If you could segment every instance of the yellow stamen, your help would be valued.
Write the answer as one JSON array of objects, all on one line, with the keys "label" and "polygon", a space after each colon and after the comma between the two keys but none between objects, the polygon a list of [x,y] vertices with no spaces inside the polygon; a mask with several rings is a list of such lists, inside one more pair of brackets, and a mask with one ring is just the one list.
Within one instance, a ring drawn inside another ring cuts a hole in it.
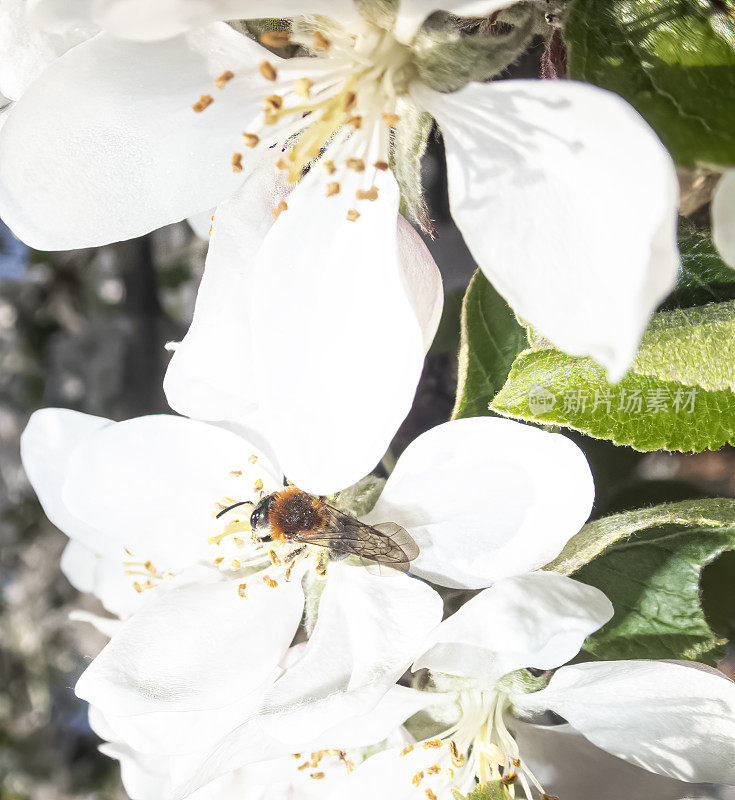
[{"label": "yellow stamen", "polygon": [[413,751],[414,747],[414,746],[410,744],[406,744],[400,754],[402,756],[404,756]]},{"label": "yellow stamen", "polygon": [[414,784],[417,788],[419,786],[425,775],[424,771],[420,771],[413,776],[412,780],[413,786]]},{"label": "yellow stamen", "polygon": [[331,182],[327,184],[327,191],[326,196],[329,197],[333,196],[339,193],[340,189],[340,182]]},{"label": "yellow stamen", "polygon": [[235,77],[233,72],[231,70],[227,70],[214,80],[215,85],[219,90],[224,89],[227,83]]},{"label": "yellow stamen", "polygon": [[320,32],[316,31],[313,37],[313,41],[314,49],[318,51],[325,51],[329,49],[330,45],[330,40],[326,37]]},{"label": "yellow stamen", "polygon": [[232,170],[237,173],[242,172],[243,168],[242,161],[242,153],[233,153],[232,160]]},{"label": "yellow stamen", "polygon": [[192,107],[195,112],[199,113],[203,112],[206,108],[214,102],[214,98],[210,95],[202,95],[200,98]]},{"label": "yellow stamen", "polygon": [[280,96],[275,94],[264,97],[262,107],[264,111],[276,111],[280,110],[283,106],[283,98]]},{"label": "yellow stamen", "polygon": [[277,77],[277,70],[271,63],[265,60],[259,65],[259,72],[266,80],[271,81],[276,81]]},{"label": "yellow stamen", "polygon": [[330,175],[336,173],[336,166],[332,160],[326,160],[323,162],[323,166],[326,171]]},{"label": "yellow stamen", "polygon": [[239,596],[243,598],[246,597],[246,592],[247,584],[245,583],[241,583],[238,587],[238,592]]},{"label": "yellow stamen", "polygon": [[378,160],[372,165],[377,169],[381,171],[386,171],[389,169],[389,165],[387,162]]},{"label": "yellow stamen", "polygon": [[260,140],[258,135],[253,133],[243,132],[243,136],[245,141],[246,146],[250,148],[254,148],[258,145]]},{"label": "yellow stamen", "polygon": [[294,85],[296,94],[302,97],[306,98],[310,97],[311,88],[313,87],[314,83],[313,81],[307,78],[300,78],[296,80]]},{"label": "yellow stamen", "polygon": [[258,456],[254,454],[251,454],[248,458],[248,462],[251,464],[255,464],[258,460]]},{"label": "yellow stamen", "polygon": [[427,740],[423,742],[423,749],[429,749],[440,748],[442,745],[442,741],[439,739],[434,739],[432,740]]},{"label": "yellow stamen", "polygon": [[358,115],[352,117],[348,119],[346,124],[350,125],[356,129],[360,129],[362,126],[362,116]]},{"label": "yellow stamen", "polygon": [[290,42],[290,34],[286,31],[273,31],[260,34],[260,40],[264,45],[272,47],[282,47],[288,45]]},{"label": "yellow stamen", "polygon": [[262,579],[265,584],[270,588],[276,588],[279,586],[278,585],[277,581],[273,579],[269,576],[268,575],[264,575]]},{"label": "yellow stamen", "polygon": [[283,211],[287,210],[288,206],[285,200],[281,200],[276,208],[271,211],[273,218],[277,220],[280,215]]},{"label": "yellow stamen", "polygon": [[382,113],[382,122],[389,127],[395,127],[398,123],[400,118],[397,114],[393,113]]},{"label": "yellow stamen", "polygon": [[353,170],[357,172],[363,172],[365,169],[365,165],[363,159],[350,157],[346,159],[346,167]]},{"label": "yellow stamen", "polygon": [[281,564],[281,560],[278,556],[275,550],[271,549],[269,552],[269,557],[273,565],[279,565]]},{"label": "yellow stamen", "polygon": [[349,209],[346,216],[347,220],[352,222],[356,221],[360,217],[360,213],[355,209]]},{"label": "yellow stamen", "polygon": [[377,200],[378,196],[378,188],[373,185],[370,189],[366,190],[356,190],[356,198],[359,200],[368,200],[372,201]]},{"label": "yellow stamen", "polygon": [[241,477],[242,475],[242,471],[240,470],[231,470],[229,474],[234,477]]},{"label": "yellow stamen", "polygon": [[254,487],[253,488],[254,492],[259,492],[263,490],[263,483],[262,479],[258,478],[254,483]]}]

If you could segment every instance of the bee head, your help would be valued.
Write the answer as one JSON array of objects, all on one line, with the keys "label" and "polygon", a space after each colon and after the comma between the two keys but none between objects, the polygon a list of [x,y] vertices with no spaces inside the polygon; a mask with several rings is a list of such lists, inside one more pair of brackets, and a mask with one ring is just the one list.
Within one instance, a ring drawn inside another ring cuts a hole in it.
[{"label": "bee head", "polygon": [[271,541],[271,537],[269,532],[270,518],[270,509],[274,496],[271,494],[262,499],[254,509],[250,518],[250,525],[254,535],[261,541]]}]

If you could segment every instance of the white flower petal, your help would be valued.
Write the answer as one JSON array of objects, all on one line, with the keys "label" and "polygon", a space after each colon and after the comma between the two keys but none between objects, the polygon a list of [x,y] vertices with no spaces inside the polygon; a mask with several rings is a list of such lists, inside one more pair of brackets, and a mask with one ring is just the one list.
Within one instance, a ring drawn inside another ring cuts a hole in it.
[{"label": "white flower petal", "polygon": [[111,715],[122,716],[160,712],[195,711],[223,707],[244,699],[279,669],[278,664],[290,645],[303,611],[303,593],[299,580],[283,582],[273,590],[255,577],[249,581],[247,597],[239,597],[237,580],[222,580],[215,573],[210,582],[202,581],[159,587],[149,601],[127,622],[82,675],[76,687],[77,695]]},{"label": "white flower petal", "polygon": [[[409,299],[400,261],[397,232],[398,188],[390,172],[378,173],[374,179],[380,193],[378,201],[355,201],[355,191],[367,182],[361,175],[350,171],[341,178],[341,193],[327,199],[322,171],[313,169],[290,196],[288,210],[281,214],[265,240],[257,259],[252,317],[255,336],[255,366],[261,405],[267,432],[287,476],[304,490],[317,494],[328,494],[352,484],[369,472],[381,458],[412,403],[424,358],[423,333]],[[355,223],[345,218],[350,207],[359,207],[360,218]]]},{"label": "white flower petal", "polygon": [[353,716],[369,712],[406,669],[423,640],[441,619],[442,601],[438,594],[427,585],[399,573],[391,577],[372,575],[364,568],[332,563],[329,568],[327,584],[321,597],[317,623],[301,660],[284,674],[266,694],[263,705],[262,728],[279,740],[294,743],[314,738]]},{"label": "white flower petal", "polygon": [[446,11],[457,16],[465,16],[484,17],[517,1],[515,0],[399,0],[398,10],[393,32],[397,39],[405,43],[409,43],[424,21],[433,13],[440,10]]},{"label": "white flower petal", "polygon": [[[242,150],[242,132],[258,114],[263,85],[256,68],[265,51],[257,44],[219,23],[153,46],[122,42],[101,34],[57,59],[23,95],[0,132],[0,215],[19,237],[38,249],[61,249],[97,245],[133,237],[212,207],[236,189],[244,176],[232,172],[232,152]],[[228,68],[238,73],[222,92],[214,87],[213,80]],[[205,93],[216,99],[203,113],[195,113],[191,106]]]},{"label": "white flower petal", "polygon": [[584,663],[560,668],[546,689],[517,699],[516,707],[540,711],[549,709],[560,715],[595,745],[616,756],[653,772],[688,782],[735,783],[735,684],[720,674],[674,663],[646,661]]},{"label": "white flower petal", "polygon": [[[21,437],[20,449],[23,466],[45,512],[50,521],[71,538],[97,553],[105,553],[105,541],[100,539],[98,529],[71,514],[62,500],[63,487],[68,471],[73,452],[87,438],[112,423],[106,419],[65,409],[47,408],[33,413]],[[118,555],[119,547],[107,548],[109,555]],[[81,575],[71,582],[83,580]]]},{"label": "white flower petal", "polygon": [[436,117],[445,139],[451,211],[479,266],[514,309],[560,348],[573,355],[590,355],[605,366],[614,381],[624,376],[653,310],[675,285],[679,267],[676,237],[678,186],[671,157],[651,129],[631,106],[615,95],[593,86],[569,81],[514,80],[470,85],[453,94],[440,94],[416,85],[415,99]]},{"label": "white flower petal", "polygon": [[[648,800],[677,800],[694,795],[692,787],[677,780],[652,773],[613,756],[595,746],[568,725],[542,727],[514,721],[512,727],[523,760],[548,793],[569,800],[619,800],[623,798],[644,798]],[[706,796],[696,791],[697,798]]]},{"label": "white flower petal", "polygon": [[83,545],[72,539],[67,545],[62,555],[60,565],[63,573],[74,587],[80,591],[94,594],[102,603],[106,610],[122,618],[127,618],[142,604],[143,596],[135,591],[133,578],[126,574],[123,558],[118,554],[113,558],[101,557]]},{"label": "white flower petal", "polygon": [[187,218],[188,223],[196,235],[196,236],[209,243],[211,229],[213,224],[213,219],[216,209],[212,208],[193,215]]},{"label": "white flower petal", "polygon": [[122,621],[81,610],[75,610],[69,613],[69,620],[76,622],[85,622],[91,625],[104,635],[110,638],[119,630]]},{"label": "white flower petal", "polygon": [[[217,525],[212,516],[222,500],[251,500],[254,480],[263,480],[265,491],[272,491],[280,485],[278,477],[270,470],[266,459],[245,439],[225,429],[181,417],[154,415],[109,425],[83,441],[75,450],[67,470],[62,502],[71,513],[99,532],[92,549],[121,557],[125,546],[136,561],[152,560],[158,569],[177,571],[207,556],[209,538]],[[250,455],[257,455],[256,464],[249,463]]]},{"label": "white flower petal", "polygon": [[255,257],[273,222],[271,212],[290,191],[279,178],[274,167],[272,154],[268,151],[237,193],[218,207],[212,225],[212,234],[204,272],[190,329],[176,350],[166,373],[164,387],[169,404],[178,412],[194,418],[212,420],[236,420],[248,417],[257,405],[256,373],[253,367],[253,335],[251,331],[250,303],[269,301],[253,297],[252,275]]},{"label": "white flower petal", "polygon": [[491,682],[512,671],[526,667],[551,669],[566,663],[578,653],[587,637],[607,622],[613,615],[612,603],[599,590],[553,572],[539,572],[502,580],[469,600],[453,615],[441,623],[425,642],[425,653],[416,660],[413,669],[427,668],[434,671]]},{"label": "white flower petal", "polygon": [[721,256],[731,267],[735,268],[735,170],[728,170],[723,175],[717,185],[712,200],[711,212],[712,222],[712,234],[713,240]]},{"label": "white flower petal", "polygon": [[0,92],[8,99],[17,100],[25,90],[41,73],[50,63],[69,49],[91,35],[92,31],[78,28],[62,35],[42,31],[27,17],[26,0],[4,0],[0,5],[0,86]]},{"label": "white flower petal", "polygon": [[277,18],[319,13],[346,24],[359,18],[351,0],[248,0],[156,0],[152,3],[145,0],[57,0],[33,0],[35,18],[52,30],[65,29],[80,22],[91,20],[118,37],[144,41],[164,39],[216,20],[237,20],[245,18]]},{"label": "white flower petal", "polygon": [[585,522],[592,507],[594,488],[589,468],[582,452],[568,438],[508,420],[483,417],[449,421],[418,437],[401,456],[368,520],[372,524],[391,520],[407,528],[422,549],[411,570],[441,585],[469,588],[482,588],[503,577],[535,570],[552,560]]}]

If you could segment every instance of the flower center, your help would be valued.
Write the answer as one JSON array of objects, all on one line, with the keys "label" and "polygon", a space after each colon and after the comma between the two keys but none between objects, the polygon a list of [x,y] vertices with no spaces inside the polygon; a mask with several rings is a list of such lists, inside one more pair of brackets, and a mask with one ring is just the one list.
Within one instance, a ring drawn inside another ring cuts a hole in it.
[{"label": "flower center", "polygon": [[433,762],[419,770],[412,778],[413,785],[423,789],[428,800],[435,800],[442,792],[442,785],[431,786],[434,781],[440,781],[444,786],[448,783],[459,790],[473,780],[481,787],[499,781],[506,786],[512,797],[516,797],[516,787],[521,787],[524,799],[531,800],[536,796],[543,800],[559,800],[547,794],[528,766],[521,758],[517,743],[506,725],[506,717],[511,704],[507,694],[497,690],[470,689],[461,692],[458,699],[460,720],[436,738],[422,741],[415,745],[406,745],[401,755],[405,756],[418,749],[434,753]]},{"label": "flower center", "polygon": [[[396,40],[391,33],[366,22],[360,33],[348,32],[336,26],[325,29],[313,27],[306,33],[287,34],[282,32],[262,35],[263,44],[279,46],[294,42],[309,50],[313,56],[287,59],[277,67],[267,59],[260,64],[259,73],[264,85],[261,120],[243,134],[245,146],[251,149],[273,149],[275,165],[286,173],[289,182],[297,183],[312,163],[320,158],[326,173],[325,194],[329,197],[339,194],[342,189],[341,175],[346,169],[361,174],[360,186],[355,190],[355,201],[374,201],[379,196],[375,181],[378,172],[389,169],[391,144],[399,118],[397,107],[399,98],[406,93],[414,72],[410,49]],[[214,101],[211,95],[204,95],[192,108],[201,113]],[[214,83],[221,89],[238,76],[227,70]],[[236,173],[243,170],[243,152],[234,152],[231,166]],[[284,200],[272,212],[276,218],[289,207]],[[356,207],[348,210],[347,218],[354,222],[360,215]]]}]

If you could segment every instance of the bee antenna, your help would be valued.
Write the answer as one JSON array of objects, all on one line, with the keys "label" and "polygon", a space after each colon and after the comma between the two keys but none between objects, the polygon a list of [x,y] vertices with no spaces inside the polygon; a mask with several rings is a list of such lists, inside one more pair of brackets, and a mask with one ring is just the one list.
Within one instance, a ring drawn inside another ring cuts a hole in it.
[{"label": "bee antenna", "polygon": [[256,505],[251,501],[240,501],[229,506],[220,511],[216,516],[216,519],[218,519],[222,516],[235,508],[245,505],[250,505],[254,507]]}]

